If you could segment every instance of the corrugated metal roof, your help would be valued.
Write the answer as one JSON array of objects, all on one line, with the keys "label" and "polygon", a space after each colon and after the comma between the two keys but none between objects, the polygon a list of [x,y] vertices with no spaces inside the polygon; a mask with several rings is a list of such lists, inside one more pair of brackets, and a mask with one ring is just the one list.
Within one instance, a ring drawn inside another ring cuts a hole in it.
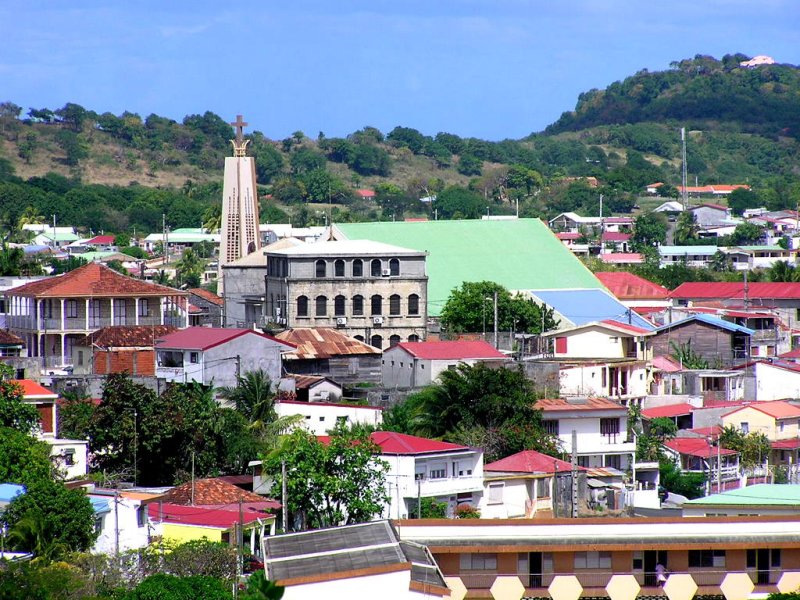
[{"label": "corrugated metal roof", "polygon": [[401,348],[411,355],[420,358],[430,360],[453,360],[476,359],[504,359],[508,357],[497,350],[490,344],[482,340],[474,341],[459,340],[451,341],[402,342],[395,346]]},{"label": "corrugated metal roof", "polygon": [[176,327],[163,325],[149,326],[110,326],[102,328],[76,341],[75,346],[96,346],[101,348],[124,347],[154,347],[156,340],[177,330]]},{"label": "corrugated metal roof", "polygon": [[581,325],[596,321],[613,320],[631,324],[649,331],[654,329],[653,325],[635,312],[624,305],[607,291],[602,289],[575,289],[571,290],[532,290],[528,291],[534,298],[552,308],[569,323],[561,323],[562,327],[570,325]]},{"label": "corrugated metal roof", "polygon": [[691,414],[694,408],[693,406],[687,403],[679,403],[665,406],[650,408],[642,410],[642,417],[649,419],[660,418],[667,417],[665,418],[687,415]]},{"label": "corrugated metal roof", "polygon": [[668,289],[646,279],[625,271],[617,272],[598,272],[594,274],[611,292],[617,298],[623,300],[666,300],[669,293]]},{"label": "corrugated metal roof", "polygon": [[285,359],[321,359],[347,355],[372,355],[381,354],[381,350],[348,336],[337,330],[329,328],[295,328],[275,334],[278,339],[292,344],[296,346],[296,350],[284,354]]},{"label": "corrugated metal roof", "polygon": [[[502,459],[489,463],[484,466],[484,471],[515,473],[537,473],[552,474],[555,472],[569,472],[573,469],[571,463],[538,452],[533,450],[525,450]],[[584,470],[582,466],[578,469]]]},{"label": "corrugated metal roof", "polygon": [[754,330],[742,326],[707,314],[694,314],[684,319],[660,326],[656,328],[656,332],[664,331],[682,326],[692,321],[698,321],[706,324],[733,332],[746,334],[751,336],[755,334]]},{"label": "corrugated metal roof", "polygon": [[562,398],[555,398],[551,399],[540,399],[535,404],[535,408],[540,409],[544,412],[559,411],[606,411],[610,410],[614,411],[627,412],[626,408],[620,404],[611,400],[603,398],[588,398],[569,400]]},{"label": "corrugated metal roof", "polygon": [[[685,282],[671,292],[670,297],[681,299],[745,299],[745,286],[743,282]],[[800,299],[800,282],[748,282],[747,287],[747,297],[751,300],[755,298],[766,299]]]},{"label": "corrugated metal roof", "polygon": [[243,335],[255,335],[284,344],[287,342],[251,329],[231,328],[189,327],[166,335],[156,341],[156,349],[187,349],[206,350],[232,340]]}]

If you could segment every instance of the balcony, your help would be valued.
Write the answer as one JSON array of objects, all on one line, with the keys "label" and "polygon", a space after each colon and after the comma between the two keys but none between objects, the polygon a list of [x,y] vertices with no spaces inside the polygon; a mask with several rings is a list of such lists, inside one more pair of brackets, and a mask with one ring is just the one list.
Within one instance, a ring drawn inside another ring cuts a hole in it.
[{"label": "balcony", "polygon": [[[466,493],[480,491],[484,490],[482,482],[479,477],[467,476],[465,477],[450,477],[439,479],[420,479],[419,494],[424,497],[443,496],[461,493]],[[412,486],[407,486],[407,489],[403,492],[404,497],[416,497],[418,492],[417,487],[417,480]]]},{"label": "balcony", "polygon": [[168,381],[183,381],[185,374],[185,369],[182,367],[164,367],[158,366],[156,369],[156,377],[165,379]]}]

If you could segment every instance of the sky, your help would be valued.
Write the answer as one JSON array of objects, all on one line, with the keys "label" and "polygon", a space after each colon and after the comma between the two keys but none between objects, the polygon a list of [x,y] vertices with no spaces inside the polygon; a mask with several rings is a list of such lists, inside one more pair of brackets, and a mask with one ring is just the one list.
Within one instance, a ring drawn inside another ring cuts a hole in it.
[{"label": "sky", "polygon": [[280,140],[299,130],[310,136],[343,136],[370,125],[386,133],[396,126],[412,127],[430,136],[440,131],[492,140],[517,139],[542,129],[575,106],[579,93],[609,85],[643,69],[664,70],[674,61],[703,54],[720,58],[725,54],[769,55],[782,63],[800,64],[800,4],[795,0],[336,0],[138,1],[122,2],[3,0],[0,8],[0,99],[28,107],[56,109],[71,101],[97,112],[155,114],[180,121],[187,115],[211,111],[230,121],[242,113],[250,128]]}]

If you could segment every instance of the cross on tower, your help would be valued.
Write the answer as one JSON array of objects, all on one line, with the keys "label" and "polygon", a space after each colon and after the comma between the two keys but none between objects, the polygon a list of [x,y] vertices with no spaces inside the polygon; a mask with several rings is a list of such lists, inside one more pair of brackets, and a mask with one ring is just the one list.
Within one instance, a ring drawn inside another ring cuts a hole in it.
[{"label": "cross on tower", "polygon": [[249,124],[244,122],[241,115],[237,115],[235,122],[230,123],[230,125],[236,128],[236,140],[240,145],[243,140],[243,128]]}]

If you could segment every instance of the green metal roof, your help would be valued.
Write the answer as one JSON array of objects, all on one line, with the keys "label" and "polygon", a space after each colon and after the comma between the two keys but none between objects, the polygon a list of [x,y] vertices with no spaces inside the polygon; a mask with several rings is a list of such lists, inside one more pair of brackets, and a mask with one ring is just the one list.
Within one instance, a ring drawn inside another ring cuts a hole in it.
[{"label": "green metal roof", "polygon": [[493,281],[511,290],[548,289],[603,289],[602,284],[549,229],[543,222],[537,219],[520,219],[516,220],[454,220],[444,221],[351,223],[333,225],[336,239],[366,239],[427,252],[428,296],[428,314],[438,317],[452,290],[464,282]]},{"label": "green metal roof", "polygon": [[731,505],[735,506],[750,505],[800,505],[800,485],[780,484],[758,484],[688,501],[684,505]]}]

